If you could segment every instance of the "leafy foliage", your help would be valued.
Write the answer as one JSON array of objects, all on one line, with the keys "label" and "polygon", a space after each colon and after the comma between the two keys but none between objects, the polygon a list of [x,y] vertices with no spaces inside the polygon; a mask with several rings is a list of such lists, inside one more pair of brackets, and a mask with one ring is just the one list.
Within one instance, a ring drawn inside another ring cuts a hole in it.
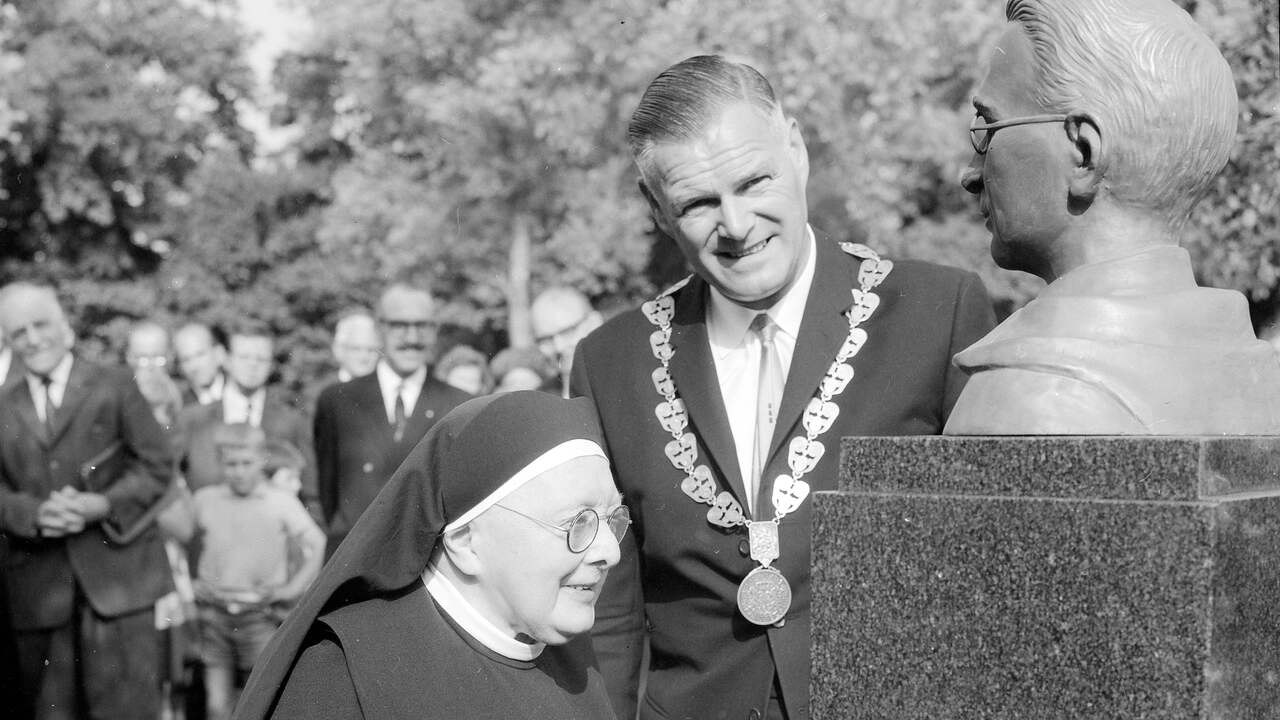
[{"label": "leafy foliage", "polygon": [[[604,305],[630,304],[686,272],[679,254],[650,224],[624,144],[626,118],[648,80],[670,63],[695,53],[720,52],[749,60],[771,78],[787,111],[799,119],[811,157],[811,222],[828,233],[868,242],[893,256],[929,259],[977,270],[1006,312],[1036,294],[1039,280],[994,268],[976,206],[956,181],[971,152],[964,134],[984,50],[1003,25],[1002,3],[976,0],[865,3],[842,0],[710,0],[522,2],[503,0],[293,0],[311,15],[314,32],[305,46],[280,58],[272,79],[279,101],[261,108],[242,57],[248,34],[233,21],[234,0],[24,0],[0,5],[0,281],[37,272],[62,280],[93,352],[114,352],[131,318],[233,320],[246,315],[266,320],[280,333],[281,379],[298,387],[319,374],[328,356],[328,327],[345,307],[370,304],[387,280],[408,279],[430,284],[457,336],[487,348],[528,341],[527,296],[552,283],[575,284]],[[1181,0],[1222,46],[1236,73],[1241,99],[1240,143],[1231,164],[1200,208],[1188,240],[1205,283],[1243,289],[1261,312],[1280,305],[1280,254],[1274,240],[1280,227],[1280,48],[1273,0]],[[243,115],[264,110],[290,140],[278,154],[257,148]]]}]

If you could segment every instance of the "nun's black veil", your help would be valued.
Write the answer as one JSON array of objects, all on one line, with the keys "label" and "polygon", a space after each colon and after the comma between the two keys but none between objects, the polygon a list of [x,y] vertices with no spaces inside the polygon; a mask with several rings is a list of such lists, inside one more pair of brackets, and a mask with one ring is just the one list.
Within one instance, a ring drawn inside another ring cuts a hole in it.
[{"label": "nun's black veil", "polygon": [[259,658],[235,712],[236,720],[261,720],[267,718],[315,620],[330,609],[409,586],[422,575],[443,527],[490,495],[515,473],[548,450],[571,439],[589,439],[605,447],[593,407],[587,399],[566,400],[548,393],[529,391],[486,396],[463,403],[437,422],[401,465],[356,524]]}]

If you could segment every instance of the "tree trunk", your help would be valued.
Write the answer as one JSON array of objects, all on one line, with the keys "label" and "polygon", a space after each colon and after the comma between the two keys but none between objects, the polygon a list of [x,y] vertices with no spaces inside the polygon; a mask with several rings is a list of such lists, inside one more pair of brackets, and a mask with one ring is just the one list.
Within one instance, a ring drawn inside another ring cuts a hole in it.
[{"label": "tree trunk", "polygon": [[530,318],[530,285],[532,245],[528,215],[519,212],[512,220],[511,245],[509,251],[507,300],[508,314],[508,342],[511,347],[528,347],[533,345],[533,339]]}]

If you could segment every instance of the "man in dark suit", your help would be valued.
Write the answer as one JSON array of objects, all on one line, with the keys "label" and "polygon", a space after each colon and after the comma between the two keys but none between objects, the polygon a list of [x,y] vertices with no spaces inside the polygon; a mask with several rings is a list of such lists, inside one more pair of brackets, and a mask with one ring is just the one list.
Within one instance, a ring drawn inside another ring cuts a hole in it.
[{"label": "man in dark suit", "polygon": [[[18,679],[17,653],[12,630],[9,624],[8,602],[3,583],[0,581],[0,706],[8,707],[20,702]],[[20,359],[4,341],[0,333],[0,390],[6,389],[11,385],[21,381],[25,374],[25,368]],[[0,532],[0,573],[3,573],[4,561],[8,541]]]},{"label": "man in dark suit", "polygon": [[127,371],[93,365],[72,355],[73,333],[52,288],[16,282],[0,291],[0,328],[26,367],[26,377],[0,394],[0,527],[9,542],[3,575],[9,602],[9,619],[16,632],[23,706],[14,710],[17,717],[54,718],[155,718],[159,710],[159,648],[153,613],[154,601],[173,587],[158,533],[146,513],[166,489],[172,464],[167,442]]},{"label": "man in dark suit", "polygon": [[620,488],[636,523],[597,607],[595,646],[620,719],[635,717],[642,646],[646,628],[651,652],[645,696],[638,704],[641,718],[808,718],[810,492],[834,488],[841,436],[939,433],[964,381],[950,357],[992,327],[993,311],[980,281],[972,274],[919,262],[889,262],[864,246],[832,242],[809,229],[805,195],[809,158],[796,120],[784,116],[768,82],[751,67],[705,55],[681,62],[653,80],[632,117],[628,135],[656,225],[677,243],[696,275],[652,301],[607,323],[579,344],[572,377],[572,389],[596,402]]},{"label": "man in dark suit", "polygon": [[305,462],[301,472],[299,498],[318,522],[321,516],[316,487],[316,464],[310,427],[305,416],[274,388],[266,387],[274,364],[274,339],[269,329],[258,323],[247,322],[229,331],[226,364],[226,384],[221,399],[210,404],[189,406],[179,414],[177,442],[188,487],[193,492],[203,487],[221,482],[221,474],[216,445],[216,429],[220,424],[243,423],[262,428],[268,440],[284,440],[296,447],[303,455]]},{"label": "man in dark suit", "polygon": [[384,354],[373,373],[325,389],[318,398],[314,426],[314,437],[317,456],[319,494],[328,541],[327,552],[332,553],[398,466],[436,420],[471,396],[433,378],[427,368],[437,340],[432,298],[426,291],[405,284],[393,284],[382,295],[376,307],[378,328],[383,340]]}]

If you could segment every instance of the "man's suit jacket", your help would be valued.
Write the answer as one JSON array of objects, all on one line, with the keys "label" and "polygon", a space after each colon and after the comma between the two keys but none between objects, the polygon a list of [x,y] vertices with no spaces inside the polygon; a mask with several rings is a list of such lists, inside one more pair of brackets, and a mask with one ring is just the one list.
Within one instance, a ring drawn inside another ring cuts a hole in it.
[{"label": "man's suit jacket", "polygon": [[[633,717],[642,633],[647,625],[653,656],[641,718],[747,718],[753,709],[764,713],[776,667],[790,719],[808,718],[809,646],[809,534],[812,499],[779,523],[781,556],[773,565],[784,573],[793,590],[793,601],[781,628],[749,624],[735,609],[738,584],[754,566],[743,526],[727,532],[707,522],[707,507],[687,497],[680,488],[684,475],[665,457],[664,446],[673,439],[654,417],[660,397],[650,376],[659,365],[648,341],[655,328],[638,309],[617,317],[584,340],[577,351],[572,379],[574,394],[592,397],[598,409],[619,487],[631,509],[635,531],[624,540],[622,562],[610,574],[596,611],[595,646],[620,719]],[[840,411],[833,427],[820,437],[827,451],[806,479],[814,492],[834,488],[841,436],[939,434],[965,379],[950,361],[954,354],[989,331],[995,319],[982,282],[970,273],[914,261],[900,261],[876,291],[882,303],[863,325],[869,340],[851,362],[855,377],[836,400]],[[787,380],[764,476],[769,480],[788,470],[787,447],[794,435],[803,435],[802,414],[848,333],[847,315],[860,262],[821,238],[817,244],[816,268]],[[698,461],[710,467],[719,490],[729,490],[745,508],[744,487],[708,341],[705,321],[708,286],[697,276],[675,294],[670,371],[698,442]],[[763,517],[772,517],[767,486],[761,490]]]},{"label": "man's suit jacket", "polygon": [[397,443],[386,410],[377,375],[373,374],[330,386],[321,392],[317,404],[314,425],[314,437],[317,454],[318,490],[329,541],[327,552],[332,553],[392,474],[437,419],[472,396],[428,376],[410,416],[402,440]]},{"label": "man's suit jacket", "polygon": [[[192,492],[206,486],[221,482],[221,473],[215,439],[215,430],[222,422],[224,415],[223,402],[215,402],[205,405],[193,405],[184,408],[178,417],[176,442],[187,484]],[[301,476],[300,501],[318,518],[319,509],[316,486],[316,463],[310,427],[306,417],[282,398],[274,389],[268,389],[263,407],[261,427],[267,439],[283,440],[292,444],[302,453],[305,463]]]},{"label": "man's suit jacket", "polygon": [[[173,587],[168,564],[156,527],[150,526],[128,544],[118,546],[101,527],[108,523],[121,534],[132,528],[165,491],[171,475],[172,460],[168,443],[128,371],[98,366],[77,358],[73,363],[61,406],[57,409],[51,433],[46,434],[25,381],[11,385],[0,393],[0,527],[9,541],[3,572],[14,629],[23,630],[50,628],[71,622],[77,585],[96,613],[109,618],[145,609]],[[68,486],[105,495],[111,506],[109,517],[73,536],[47,539],[37,536],[36,511],[53,490]]]}]

